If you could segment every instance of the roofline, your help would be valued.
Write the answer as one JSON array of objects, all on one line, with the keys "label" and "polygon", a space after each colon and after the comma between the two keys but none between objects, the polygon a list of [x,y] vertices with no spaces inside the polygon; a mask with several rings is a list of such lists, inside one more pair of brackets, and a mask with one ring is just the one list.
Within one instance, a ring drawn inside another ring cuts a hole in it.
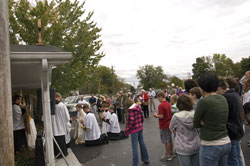
[{"label": "roofline", "polygon": [[10,55],[11,63],[41,63],[42,58],[43,59],[47,59],[49,64],[60,64],[69,62],[72,56],[72,53],[70,52],[11,52]]}]

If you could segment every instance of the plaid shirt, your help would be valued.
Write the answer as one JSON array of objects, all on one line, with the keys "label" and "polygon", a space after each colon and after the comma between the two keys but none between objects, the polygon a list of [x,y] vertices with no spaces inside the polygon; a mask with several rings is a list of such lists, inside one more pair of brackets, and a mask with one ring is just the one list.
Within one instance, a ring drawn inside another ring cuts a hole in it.
[{"label": "plaid shirt", "polygon": [[143,128],[143,120],[144,122],[143,112],[140,106],[136,104],[135,104],[131,106],[128,111],[129,115],[126,126],[125,133],[127,135],[135,133],[142,130]]}]

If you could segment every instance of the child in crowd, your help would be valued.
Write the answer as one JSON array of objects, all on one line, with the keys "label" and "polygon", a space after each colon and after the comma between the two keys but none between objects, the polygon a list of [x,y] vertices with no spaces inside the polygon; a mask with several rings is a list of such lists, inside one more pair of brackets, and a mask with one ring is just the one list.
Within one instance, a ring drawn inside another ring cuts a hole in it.
[{"label": "child in crowd", "polygon": [[127,138],[124,133],[125,132],[121,130],[120,127],[117,115],[114,112],[114,107],[112,106],[110,106],[108,110],[109,110],[110,115],[107,117],[102,116],[101,118],[105,123],[109,124],[109,129],[107,130],[108,138],[111,140],[119,140],[125,138]]},{"label": "child in crowd", "polygon": [[199,150],[200,142],[199,135],[197,131],[193,126],[193,119],[194,115],[192,99],[187,95],[182,95],[178,98],[177,102],[177,106],[180,112],[174,114],[171,121],[170,126],[170,130],[175,133],[176,152],[178,156],[180,166],[199,166]]},{"label": "child in crowd", "polygon": [[[171,110],[172,115],[176,114],[175,113],[179,112],[179,111],[176,105],[178,97],[175,93],[174,96],[173,94],[170,98]],[[172,141],[173,147],[173,154],[176,154],[175,146],[175,142],[174,139],[175,137],[175,133],[171,132]]]},{"label": "child in crowd", "polygon": [[108,143],[108,139],[106,135],[104,134],[101,135],[101,134],[96,118],[94,114],[90,112],[90,110],[89,105],[85,105],[84,104],[83,109],[86,114],[85,118],[84,119],[84,125],[83,129],[85,130],[85,145],[88,146],[99,145]]},{"label": "child in crowd", "polygon": [[161,102],[159,106],[158,107],[158,113],[154,113],[153,115],[154,117],[159,119],[159,124],[161,141],[165,146],[165,153],[160,159],[160,161],[168,161],[172,160],[175,156],[173,154],[173,148],[171,132],[169,128],[170,123],[172,116],[171,110],[171,106],[166,100],[165,94],[163,92],[159,92],[157,95],[158,100]]},{"label": "child in crowd", "polygon": [[200,88],[199,87],[195,87],[191,89],[190,89],[189,93],[190,91],[189,95],[192,99],[193,103],[193,109],[195,112],[195,110],[197,106],[198,102],[200,99],[202,95],[201,96]]},{"label": "child in crowd", "polygon": [[172,95],[170,99],[171,109],[171,113],[174,114],[177,112],[178,112],[178,108],[176,106],[177,101],[178,97],[175,93],[174,95]]},{"label": "child in crowd", "polygon": [[83,144],[84,142],[84,134],[83,127],[84,119],[86,115],[87,114],[83,111],[82,106],[81,104],[77,104],[76,106],[77,114],[75,121],[76,121],[75,132],[74,134],[75,144]]},{"label": "child in crowd", "polygon": [[102,134],[106,134],[107,135],[108,130],[109,132],[110,124],[105,121],[102,120],[105,119],[109,119],[110,115],[111,115],[109,111],[108,110],[108,105],[105,103],[104,102],[101,106],[101,111],[99,115],[99,116],[102,121]]}]

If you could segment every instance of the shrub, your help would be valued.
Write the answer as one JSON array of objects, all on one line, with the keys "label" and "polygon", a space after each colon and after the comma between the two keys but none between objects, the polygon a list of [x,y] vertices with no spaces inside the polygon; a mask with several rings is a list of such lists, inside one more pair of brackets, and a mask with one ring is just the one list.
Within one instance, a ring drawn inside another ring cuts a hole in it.
[{"label": "shrub", "polygon": [[24,148],[26,149],[22,150],[20,154],[16,154],[15,159],[15,166],[34,166],[35,164],[35,149],[33,148]]}]

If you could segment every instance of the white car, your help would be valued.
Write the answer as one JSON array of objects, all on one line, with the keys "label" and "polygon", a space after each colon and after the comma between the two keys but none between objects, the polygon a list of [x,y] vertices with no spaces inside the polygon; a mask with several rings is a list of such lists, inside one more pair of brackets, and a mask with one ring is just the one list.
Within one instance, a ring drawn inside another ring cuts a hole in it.
[{"label": "white car", "polygon": [[64,103],[67,107],[69,112],[75,112],[76,110],[76,108],[75,107],[80,99],[79,96],[70,96],[66,98],[65,97]]},{"label": "white car", "polygon": [[[66,98],[65,97],[64,103],[68,109],[69,112],[71,116],[75,116],[76,114],[76,106],[81,97],[82,96],[70,96]],[[89,103],[89,98],[92,96],[84,96],[84,100],[88,103]]]}]

